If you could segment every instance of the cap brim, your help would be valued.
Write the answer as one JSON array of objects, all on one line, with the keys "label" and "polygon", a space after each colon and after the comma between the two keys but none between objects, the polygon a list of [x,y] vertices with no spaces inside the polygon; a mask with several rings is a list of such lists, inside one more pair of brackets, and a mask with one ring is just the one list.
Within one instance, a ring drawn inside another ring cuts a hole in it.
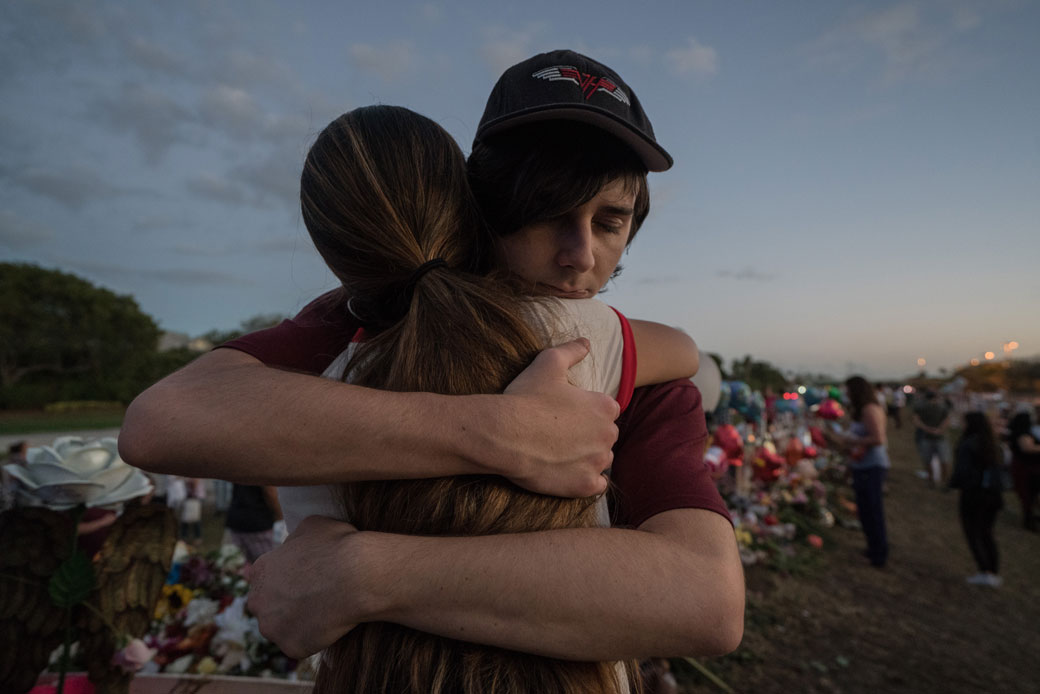
[{"label": "cap brim", "polygon": [[662,147],[633,128],[628,123],[614,115],[591,105],[584,106],[564,105],[545,105],[510,114],[483,124],[476,133],[476,140],[509,130],[514,127],[528,123],[553,120],[567,120],[583,122],[603,129],[621,140],[633,150],[645,165],[648,171],[659,172],[668,170],[673,164],[673,159]]}]

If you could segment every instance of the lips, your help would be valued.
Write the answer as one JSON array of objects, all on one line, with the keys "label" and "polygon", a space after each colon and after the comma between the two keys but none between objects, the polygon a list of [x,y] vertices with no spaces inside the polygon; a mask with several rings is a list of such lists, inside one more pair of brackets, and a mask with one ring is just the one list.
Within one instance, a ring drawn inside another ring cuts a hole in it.
[{"label": "lips", "polygon": [[564,299],[581,299],[590,297],[587,289],[573,289],[563,288],[552,285],[543,284],[542,286],[553,296]]}]

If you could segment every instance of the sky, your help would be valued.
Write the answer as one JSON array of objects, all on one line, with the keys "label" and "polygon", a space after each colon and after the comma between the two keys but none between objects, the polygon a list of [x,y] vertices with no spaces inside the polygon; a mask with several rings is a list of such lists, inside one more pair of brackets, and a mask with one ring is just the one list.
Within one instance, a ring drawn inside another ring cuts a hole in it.
[{"label": "sky", "polygon": [[373,103],[403,105],[439,121],[468,153],[487,96],[502,70],[538,52],[570,47],[612,66],[637,93],[675,167],[650,175],[652,210],[604,299],[626,314],[683,327],[705,349],[730,360],[748,354],[789,370],[892,379],[917,372],[922,357],[929,371],[959,366],[1014,339],[1020,357],[1040,354],[1040,0],[924,0],[917,2],[712,2],[687,0],[622,2],[251,2],[190,0],[176,3],[9,1],[0,6],[0,259],[60,269],[134,299],[166,330],[195,334],[232,327],[259,313],[291,314],[336,283],[312,247],[299,215],[298,180],[306,150],[323,127],[346,110]]}]

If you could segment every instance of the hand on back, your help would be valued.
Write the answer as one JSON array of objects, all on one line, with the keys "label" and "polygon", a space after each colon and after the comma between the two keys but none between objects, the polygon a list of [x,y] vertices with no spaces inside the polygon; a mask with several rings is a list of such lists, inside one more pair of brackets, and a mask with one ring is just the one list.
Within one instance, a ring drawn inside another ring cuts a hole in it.
[{"label": "hand on back", "polygon": [[582,338],[543,351],[504,391],[510,398],[514,426],[512,456],[499,472],[518,485],[535,492],[570,497],[592,496],[605,490],[607,482],[601,473],[611,465],[613,457],[611,449],[619,434],[615,421],[619,414],[618,403],[608,395],[586,391],[569,383],[567,370],[588,354],[588,341]]}]

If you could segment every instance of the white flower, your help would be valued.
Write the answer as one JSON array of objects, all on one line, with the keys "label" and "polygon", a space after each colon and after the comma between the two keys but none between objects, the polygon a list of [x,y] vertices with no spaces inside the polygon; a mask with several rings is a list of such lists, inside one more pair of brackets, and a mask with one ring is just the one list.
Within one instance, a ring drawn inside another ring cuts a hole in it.
[{"label": "white flower", "polygon": [[177,659],[166,665],[163,672],[173,674],[183,674],[187,672],[189,668],[193,663],[195,656],[194,654],[188,654]]},{"label": "white flower", "polygon": [[189,602],[186,608],[186,614],[184,618],[184,625],[190,627],[199,624],[205,624],[212,623],[218,612],[220,606],[218,602],[208,598],[198,597]]},{"label": "white flower", "polygon": [[233,571],[239,568],[245,564],[245,557],[241,550],[237,545],[231,544],[223,544],[219,550],[218,556],[214,562],[217,567],[226,571]]},{"label": "white flower", "polygon": [[246,603],[246,596],[239,596],[223,611],[216,616],[214,621],[219,628],[212,641],[214,646],[225,644],[232,648],[245,649],[248,637],[254,638],[259,635],[258,623],[255,617],[247,617],[245,613]]},{"label": "white flower", "polygon": [[28,450],[25,464],[8,464],[3,468],[21,483],[18,493],[19,504],[29,506],[45,506],[55,510],[66,510],[81,504],[91,507],[110,507],[127,500],[147,494],[152,490],[152,484],[141,471],[123,462],[118,454],[116,438],[108,438],[89,440],[77,437],[60,437],[50,446],[35,447]]}]

